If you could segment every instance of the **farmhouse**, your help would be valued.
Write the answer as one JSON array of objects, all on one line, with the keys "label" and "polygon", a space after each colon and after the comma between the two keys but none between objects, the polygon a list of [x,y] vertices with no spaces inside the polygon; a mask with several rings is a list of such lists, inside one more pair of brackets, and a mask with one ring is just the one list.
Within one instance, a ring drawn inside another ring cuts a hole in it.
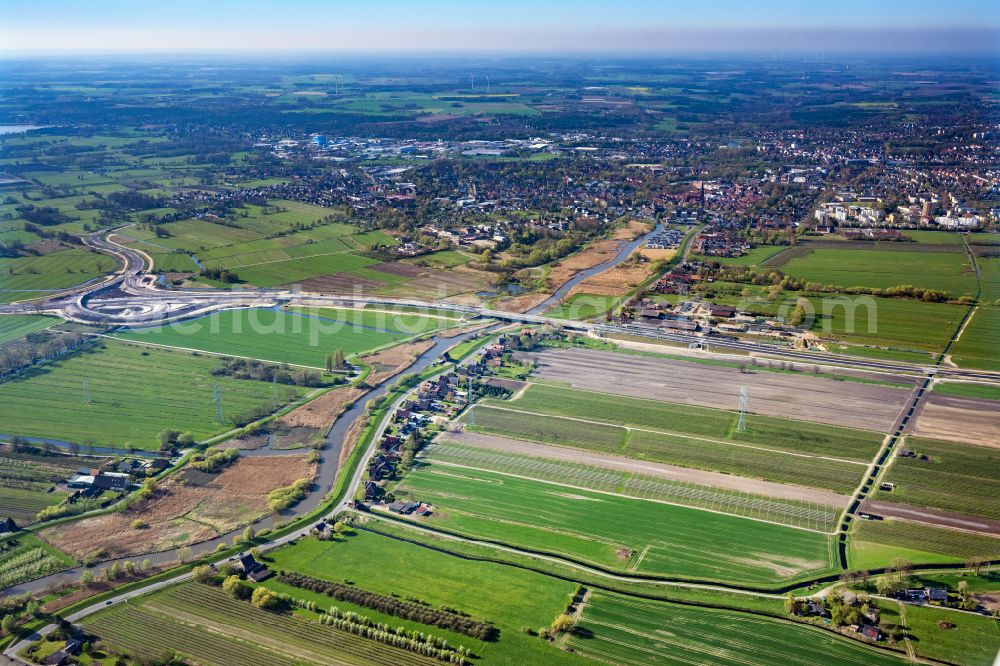
[{"label": "farmhouse", "polygon": [[91,473],[84,475],[79,475],[69,480],[67,484],[70,488],[104,490],[110,490],[116,492],[126,491],[131,483],[131,479],[130,475],[126,473],[104,472],[95,469],[88,471]]},{"label": "farmhouse", "polygon": [[248,579],[254,582],[259,582],[266,579],[272,575],[265,565],[257,561],[251,554],[247,553],[240,556],[239,565],[242,570]]}]

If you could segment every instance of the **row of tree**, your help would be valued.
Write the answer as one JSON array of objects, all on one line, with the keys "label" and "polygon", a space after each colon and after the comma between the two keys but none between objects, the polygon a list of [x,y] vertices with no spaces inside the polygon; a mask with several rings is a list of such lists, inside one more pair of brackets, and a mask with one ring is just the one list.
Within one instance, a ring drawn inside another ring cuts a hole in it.
[{"label": "row of tree", "polygon": [[294,572],[287,573],[281,572],[276,580],[285,584],[324,594],[338,600],[366,607],[383,613],[464,634],[482,640],[496,640],[499,632],[492,624],[450,611],[415,602],[406,601],[335,582],[322,580]]}]

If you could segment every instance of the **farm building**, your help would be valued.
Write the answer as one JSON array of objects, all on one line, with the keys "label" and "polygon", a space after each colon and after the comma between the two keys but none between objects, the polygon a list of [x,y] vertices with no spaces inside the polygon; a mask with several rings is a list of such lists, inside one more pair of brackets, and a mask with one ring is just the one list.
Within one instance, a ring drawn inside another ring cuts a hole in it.
[{"label": "farm building", "polygon": [[255,582],[259,582],[266,579],[272,575],[272,572],[263,564],[257,561],[251,554],[247,553],[240,556],[239,563],[242,570],[249,580]]}]

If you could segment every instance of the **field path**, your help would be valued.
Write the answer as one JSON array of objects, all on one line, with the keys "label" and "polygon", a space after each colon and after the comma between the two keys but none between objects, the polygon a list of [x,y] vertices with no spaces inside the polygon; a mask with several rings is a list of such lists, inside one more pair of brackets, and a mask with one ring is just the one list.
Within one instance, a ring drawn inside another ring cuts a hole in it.
[{"label": "field path", "polygon": [[558,446],[529,442],[481,433],[463,431],[456,433],[448,432],[441,435],[441,441],[478,448],[596,466],[613,470],[655,476],[675,481],[690,482],[702,485],[758,494],[786,500],[811,502],[842,509],[850,501],[850,497],[819,489],[771,482],[726,474],[646,461]]}]

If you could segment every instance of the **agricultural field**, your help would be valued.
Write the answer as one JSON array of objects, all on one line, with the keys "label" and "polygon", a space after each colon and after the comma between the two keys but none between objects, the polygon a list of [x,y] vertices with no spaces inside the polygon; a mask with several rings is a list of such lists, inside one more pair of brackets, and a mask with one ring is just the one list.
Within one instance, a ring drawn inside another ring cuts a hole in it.
[{"label": "agricultural field", "polygon": [[75,564],[74,560],[70,557],[42,541],[31,534],[23,533],[7,537],[0,541],[0,590],[52,573],[65,569]]},{"label": "agricultural field", "polygon": [[[271,383],[212,376],[211,370],[219,365],[219,359],[109,340],[102,348],[73,355],[0,383],[0,422],[8,435],[50,438],[84,444],[91,442],[120,449],[130,443],[139,449],[154,450],[159,448],[158,433],[169,428],[190,432],[200,439],[231,427],[229,421],[263,406],[273,406],[276,388]],[[222,409],[228,423],[217,423],[214,396],[216,385],[220,389]],[[277,392],[280,401],[303,394],[299,387],[281,386]]]},{"label": "agricultural field", "polygon": [[56,488],[59,482],[75,474],[76,470],[82,467],[98,467],[104,459],[73,457],[61,455],[42,455],[26,452],[14,452],[8,447],[0,450],[0,520],[10,516],[21,527],[33,522],[37,513],[45,508],[59,503],[68,496],[69,492]]},{"label": "agricultural field", "polygon": [[9,316],[0,317],[0,344],[26,335],[30,333],[39,331],[58,323],[59,320],[51,317],[27,315],[13,315]]},{"label": "agricultural field", "polygon": [[[812,329],[817,335],[854,345],[877,345],[939,353],[943,351],[967,310],[967,306],[948,303],[927,303],[915,300],[864,296],[840,296],[828,298],[808,297],[815,313],[815,322]],[[842,352],[834,346],[831,351]]]},{"label": "agricultural field", "polygon": [[42,255],[13,258],[0,258],[0,272],[3,276],[0,289],[0,302],[6,302],[41,297],[52,291],[56,291],[80,284],[107,273],[115,269],[116,263],[114,259],[103,254],[82,249],[69,249]]},{"label": "agricultural field", "polygon": [[1000,558],[1000,539],[981,535],[895,520],[870,521],[860,520],[853,529],[849,539],[848,552],[849,566],[853,569],[876,569],[888,566],[894,557],[903,557],[917,564],[960,564],[971,557],[993,560]]},{"label": "agricultural field", "polygon": [[363,353],[453,324],[455,320],[412,314],[393,315],[369,310],[341,309],[294,308],[289,310],[267,309],[246,309],[221,311],[198,319],[164,326],[120,332],[114,335],[123,340],[244,357],[279,363],[286,363],[320,369],[324,368],[326,355],[339,349],[347,356]]},{"label": "agricultural field", "polygon": [[859,286],[874,288],[884,288],[908,284],[918,287],[945,291],[955,298],[964,295],[975,295],[976,280],[967,257],[959,250],[955,252],[932,252],[846,249],[835,249],[823,247],[791,260],[781,268],[786,274],[812,282],[848,287]]},{"label": "agricultural field", "polygon": [[483,642],[471,639],[466,643],[484,662],[509,665],[532,663],[558,664],[579,662],[577,658],[522,630],[524,626],[535,628],[546,626],[564,609],[574,590],[574,583],[492,562],[461,559],[414,543],[386,537],[366,530],[361,530],[341,541],[319,541],[313,538],[305,538],[270,553],[268,565],[273,569],[296,572],[335,582],[352,581],[357,587],[384,595],[415,598],[437,607],[449,607],[494,624],[499,630],[499,641]]},{"label": "agricultural field", "polygon": [[[624,405],[617,396],[634,399],[634,404],[669,403],[658,409],[673,409],[677,418],[688,422],[687,415],[696,415],[698,423],[704,421],[705,431],[690,433],[719,436],[719,420],[731,419],[728,425],[733,426],[742,387],[748,390],[748,413],[762,423],[767,422],[807,433],[836,432],[839,440],[872,435],[848,431],[844,426],[883,433],[890,428],[909,394],[906,384],[891,385],[879,382],[880,376],[864,375],[837,380],[808,365],[796,365],[797,371],[776,370],[765,362],[748,359],[741,363],[682,358],[573,347],[568,349],[549,349],[527,355],[538,366],[533,375],[535,381],[566,386],[591,393],[573,393],[585,403],[615,404],[615,411]],[[653,427],[660,430],[673,428]]]},{"label": "agricultural field", "polygon": [[981,305],[977,310],[963,332],[960,338],[953,346],[950,353],[953,362],[961,367],[996,371],[1000,369],[1000,353],[998,349],[997,340],[1000,335],[1000,307]]},{"label": "agricultural field", "polygon": [[[435,464],[432,457],[429,464],[407,474],[397,492],[435,505],[436,511],[426,524],[560,555],[613,569],[702,580],[727,581],[769,585],[827,571],[833,564],[832,544],[829,535],[722,514],[510,476],[471,468]],[[704,558],[706,552],[713,552],[713,558]]]},{"label": "agricultural field", "polygon": [[732,475],[638,462],[627,459],[472,433],[464,432],[443,434],[428,452],[430,460],[450,465],[492,471],[508,475],[641,499],[706,509],[741,517],[756,519],[823,532],[832,531],[849,497],[811,488],[771,483]]},{"label": "agricultural field", "polygon": [[157,659],[165,652],[178,652],[200,664],[226,666],[236,663],[266,666],[282,666],[291,663],[386,664],[434,664],[435,660],[394,648],[296,616],[271,613],[256,608],[248,602],[234,599],[219,589],[197,583],[185,583],[103,611],[82,621],[85,628],[116,648],[143,659]]},{"label": "agricultural field", "polygon": [[740,433],[735,430],[737,414],[729,411],[601,393],[600,400],[595,392],[540,384],[531,384],[523,393],[510,401],[486,400],[483,405],[513,409],[523,412],[580,419],[668,433],[674,433],[760,446],[766,448],[797,453],[826,455],[853,461],[868,462],[877,450],[882,438],[881,434],[858,430],[751,414],[747,415],[747,431]]},{"label": "agricultural field", "polygon": [[885,480],[896,485],[891,492],[879,492],[877,499],[1000,520],[1000,508],[995,500],[1000,494],[1000,449],[983,446],[968,445],[915,437],[908,437],[905,446],[919,454],[926,454],[930,460],[921,460],[917,457],[902,457],[897,455],[885,476]]},{"label": "agricultural field", "polygon": [[856,488],[866,468],[863,464],[850,461],[833,460],[802,454],[790,455],[785,451],[744,445],[701,437],[645,430],[634,430],[606,424],[484,406],[477,406],[463,416],[463,420],[471,430],[509,436],[513,438],[611,453],[637,459],[721,472],[782,483],[798,484],[847,493]]},{"label": "agricultural field", "polygon": [[888,600],[879,600],[878,604],[883,621],[905,626],[909,641],[917,656],[963,666],[989,666],[993,664],[1000,647],[1000,630],[995,619],[971,613],[960,613],[936,607],[906,604],[902,605]]},{"label": "agricultural field", "polygon": [[1000,401],[1000,387],[996,387],[995,385],[960,382],[939,382],[934,385],[933,392],[942,395],[960,397],[965,397]]},{"label": "agricultural field", "polygon": [[859,642],[819,629],[731,611],[683,606],[661,602],[641,600],[595,590],[584,608],[576,633],[569,636],[566,644],[576,652],[597,661],[633,666],[706,663],[724,663],[748,666],[769,666],[775,663],[806,666],[818,663],[833,665],[878,666],[904,663],[903,657],[875,649]]}]

